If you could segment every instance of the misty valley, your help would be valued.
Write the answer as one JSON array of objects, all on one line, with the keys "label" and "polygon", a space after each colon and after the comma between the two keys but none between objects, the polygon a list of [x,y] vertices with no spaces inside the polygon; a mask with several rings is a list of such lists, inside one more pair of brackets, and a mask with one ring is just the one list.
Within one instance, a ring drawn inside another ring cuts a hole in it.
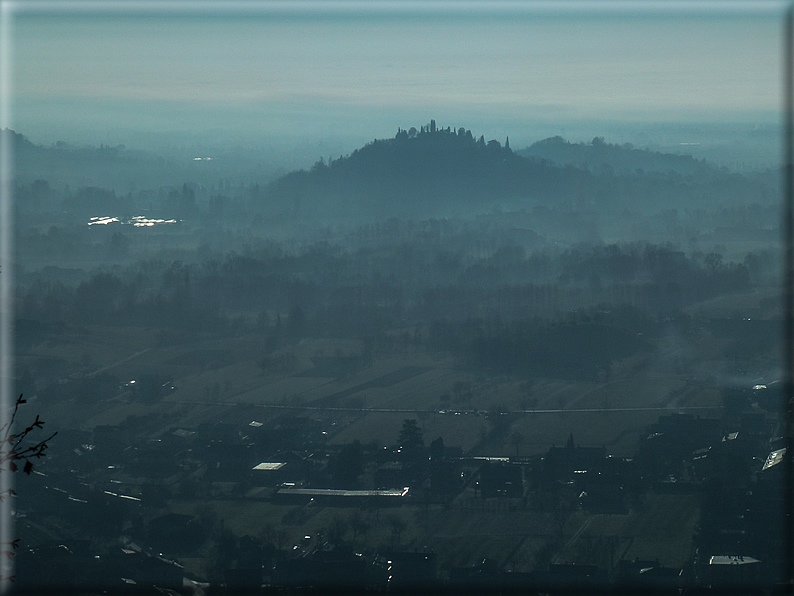
[{"label": "misty valley", "polygon": [[26,438],[34,441],[58,431],[28,474],[15,475],[16,587],[21,590],[203,594],[305,590],[565,593],[600,590],[679,594],[772,588],[785,578],[783,461],[781,167],[734,170],[686,155],[608,142],[551,137],[525,147],[432,121],[339,155],[322,155],[308,169],[270,171],[253,156],[183,150],[168,156],[117,146],[38,145],[10,130],[15,153],[14,238],[15,395],[23,394],[19,423],[42,417],[45,429]]}]

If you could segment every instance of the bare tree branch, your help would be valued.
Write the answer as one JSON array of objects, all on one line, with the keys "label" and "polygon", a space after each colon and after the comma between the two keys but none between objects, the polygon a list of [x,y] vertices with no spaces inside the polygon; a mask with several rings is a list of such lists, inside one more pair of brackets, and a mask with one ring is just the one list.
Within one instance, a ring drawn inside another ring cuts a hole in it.
[{"label": "bare tree branch", "polygon": [[[18,433],[12,432],[21,405],[27,403],[21,393],[14,406],[14,410],[10,420],[0,428],[0,471],[8,471],[15,472],[19,470],[18,462],[24,462],[22,469],[28,476],[33,470],[34,465],[32,460],[44,457],[49,442],[58,432],[54,433],[47,438],[30,445],[24,446],[23,442],[37,429],[43,429],[44,422],[38,414],[33,422]],[[0,495],[0,501],[11,494],[15,494],[11,491],[2,491]]]}]

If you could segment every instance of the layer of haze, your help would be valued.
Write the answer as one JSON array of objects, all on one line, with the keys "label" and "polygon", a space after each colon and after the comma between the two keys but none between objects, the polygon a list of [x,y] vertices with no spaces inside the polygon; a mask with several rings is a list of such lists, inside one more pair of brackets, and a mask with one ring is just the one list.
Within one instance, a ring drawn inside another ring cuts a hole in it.
[{"label": "layer of haze", "polygon": [[605,132],[614,141],[636,141],[637,133],[650,124],[777,126],[781,120],[782,13],[770,4],[761,12],[749,10],[664,12],[621,10],[553,12],[547,5],[511,5],[511,10],[421,10],[376,10],[377,4],[333,5],[296,4],[303,9],[252,4],[244,10],[138,12],[105,8],[101,14],[84,6],[79,10],[25,7],[14,14],[13,127],[36,142],[110,142],[142,147],[146,144],[245,143],[267,146],[321,140],[346,153],[374,138],[392,136],[398,127],[420,126],[434,117],[440,126],[463,126],[489,138],[509,138],[515,148],[557,133],[577,142]]}]

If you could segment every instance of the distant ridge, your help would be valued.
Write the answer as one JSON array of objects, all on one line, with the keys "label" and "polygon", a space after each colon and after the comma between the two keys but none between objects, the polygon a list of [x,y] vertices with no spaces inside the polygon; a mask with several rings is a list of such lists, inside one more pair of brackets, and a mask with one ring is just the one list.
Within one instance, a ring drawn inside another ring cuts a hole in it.
[{"label": "distant ridge", "polygon": [[302,216],[374,218],[472,216],[499,209],[528,211],[538,207],[567,211],[621,214],[627,210],[651,213],[674,209],[708,208],[717,202],[724,207],[770,202],[776,195],[774,187],[764,176],[744,176],[687,156],[659,153],[623,145],[608,144],[599,136],[588,144],[574,144],[555,136],[515,153],[506,142],[476,138],[468,129],[439,128],[433,120],[427,125],[406,130],[399,128],[394,138],[373,141],[348,156],[318,161],[311,169],[292,172],[272,182],[254,209],[266,212]]},{"label": "distant ridge", "polygon": [[437,128],[432,119],[428,125],[406,130],[399,128],[394,138],[374,141],[344,157],[330,161],[320,160],[310,169],[290,173],[273,182],[268,189],[268,199],[276,205],[289,206],[297,211],[304,209],[337,211],[364,210],[378,216],[408,215],[419,212],[425,216],[442,215],[451,209],[486,208],[503,202],[528,201],[562,201],[571,200],[586,189],[592,181],[592,174],[581,169],[560,167],[527,159],[512,152],[507,138],[503,144],[494,139],[487,141],[483,135],[476,139],[469,129]]},{"label": "distant ridge", "polygon": [[46,180],[52,188],[62,189],[67,185],[73,190],[81,187],[94,186],[117,190],[126,194],[129,190],[132,180],[143,178],[153,186],[182,184],[189,170],[185,167],[147,151],[127,148],[123,144],[94,146],[88,145],[75,145],[61,141],[46,146],[35,144],[22,134],[6,129],[12,135],[15,158],[15,177],[18,183],[30,183],[39,179]]},{"label": "distant ridge", "polygon": [[689,155],[679,155],[639,149],[628,143],[622,145],[606,143],[602,137],[596,137],[589,143],[572,143],[559,136],[555,136],[537,142],[527,148],[517,151],[518,154],[528,158],[545,159],[560,166],[571,165],[596,173],[603,173],[605,169],[611,169],[612,173],[627,175],[650,172],[667,174],[671,172],[682,175],[697,174],[715,174],[718,168],[702,160],[698,160]]},{"label": "distant ridge", "polygon": [[[772,170],[739,174],[684,155],[673,155],[609,144],[598,137],[589,143],[571,143],[557,136],[515,152],[508,141],[475,137],[469,129],[438,128],[433,120],[417,129],[398,128],[394,138],[376,139],[345,157],[321,159],[307,170],[294,171],[267,183],[266,164],[248,162],[236,152],[221,153],[210,161],[175,161],[122,146],[78,147],[60,142],[48,147],[36,145],[12,130],[15,148],[17,197],[19,205],[31,211],[49,206],[70,207],[62,202],[74,192],[91,195],[92,205],[109,201],[108,209],[117,210],[113,197],[121,197],[138,208],[162,208],[169,218],[179,214],[168,201],[156,198],[162,193],[184,195],[187,186],[206,189],[199,209],[209,209],[208,203],[237,203],[241,213],[299,222],[309,216],[329,221],[371,221],[399,217],[419,219],[447,217],[471,218],[486,213],[543,210],[575,213],[586,219],[602,215],[622,217],[626,213],[657,213],[673,210],[711,209],[716,204],[726,208],[775,203],[780,197],[780,172]],[[229,178],[240,182],[229,186]]]}]

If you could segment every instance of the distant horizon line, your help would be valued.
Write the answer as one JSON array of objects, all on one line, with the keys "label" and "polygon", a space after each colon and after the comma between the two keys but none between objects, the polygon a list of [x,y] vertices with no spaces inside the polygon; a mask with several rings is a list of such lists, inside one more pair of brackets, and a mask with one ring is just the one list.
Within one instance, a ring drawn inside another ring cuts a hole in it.
[{"label": "distant horizon line", "polygon": [[[215,127],[199,130],[145,130],[125,129],[84,131],[80,133],[66,135],[57,133],[44,138],[39,134],[26,132],[24,127],[6,127],[2,129],[19,134],[34,144],[45,146],[62,142],[75,146],[126,145],[124,141],[114,142],[113,137],[119,139],[125,136],[164,138],[196,138],[212,136],[226,139],[230,142],[250,144],[259,139],[270,142],[275,139],[291,140],[301,145],[327,142],[332,139],[343,140],[361,139],[362,144],[393,138],[397,131],[428,126],[434,117],[418,125],[394,125],[394,132],[386,136],[375,136],[356,133],[323,135],[319,134],[271,132],[238,132]],[[560,127],[569,128],[613,128],[631,129],[638,135],[669,133],[678,131],[690,134],[708,134],[738,132],[743,133],[784,133],[786,127],[785,123],[760,120],[713,122],[671,121],[625,122],[602,119],[561,122],[557,125],[545,122],[525,125],[540,129]],[[576,131],[560,133],[539,134],[525,146],[554,137],[561,137],[571,143],[586,143],[593,139],[592,132]],[[489,136],[468,126],[453,126],[444,122],[444,126],[437,124],[437,130],[460,129],[471,130],[474,137]],[[606,139],[621,133],[604,131],[594,136]],[[676,143],[681,145],[700,144],[704,142],[690,139]],[[518,139],[527,135],[517,131],[508,135]],[[663,142],[648,139],[649,144],[669,145]],[[494,133],[493,138],[501,137],[504,133]],[[106,137],[106,141],[96,140],[100,137]],[[653,129],[645,133],[641,129]],[[527,142],[519,140],[519,145]],[[508,127],[496,127],[504,130]]]}]

